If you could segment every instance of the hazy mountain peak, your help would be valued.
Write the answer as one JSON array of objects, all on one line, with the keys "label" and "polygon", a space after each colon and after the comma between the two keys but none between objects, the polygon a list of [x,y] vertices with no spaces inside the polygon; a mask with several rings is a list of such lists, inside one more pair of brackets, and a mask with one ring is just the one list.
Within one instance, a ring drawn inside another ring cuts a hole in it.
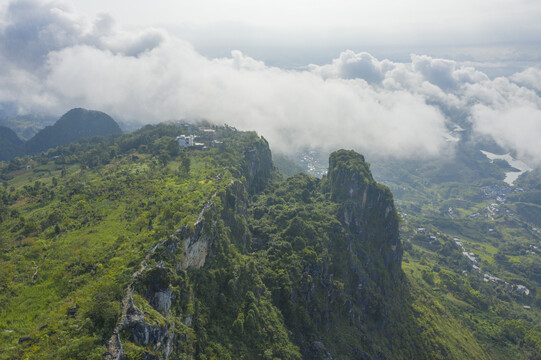
[{"label": "hazy mountain peak", "polygon": [[121,133],[121,129],[114,119],[105,113],[99,111],[80,108],[73,108],[65,114],[52,126],[48,126],[39,132],[25,144],[28,153],[35,153],[90,137],[97,136],[104,136]]}]

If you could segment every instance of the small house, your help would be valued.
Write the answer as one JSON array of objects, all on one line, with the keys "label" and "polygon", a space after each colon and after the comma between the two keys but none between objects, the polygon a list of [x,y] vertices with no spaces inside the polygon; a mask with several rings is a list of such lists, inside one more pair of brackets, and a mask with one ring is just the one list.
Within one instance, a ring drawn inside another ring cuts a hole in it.
[{"label": "small house", "polygon": [[181,148],[194,146],[194,136],[192,135],[180,135],[175,139],[178,141],[179,145]]}]

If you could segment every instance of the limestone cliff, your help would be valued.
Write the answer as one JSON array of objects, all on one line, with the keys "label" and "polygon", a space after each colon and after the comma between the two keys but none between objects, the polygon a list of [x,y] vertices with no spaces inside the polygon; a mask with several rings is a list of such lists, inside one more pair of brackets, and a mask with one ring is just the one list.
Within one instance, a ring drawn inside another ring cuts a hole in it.
[{"label": "limestone cliff", "polygon": [[398,226],[399,222],[391,191],[383,185],[376,183],[363,156],[353,151],[341,150],[330,154],[328,175],[329,183],[329,189],[332,200],[341,204],[338,214],[339,220],[357,239],[367,253],[367,262],[382,262],[387,270],[392,274],[394,279],[397,275],[401,266],[402,254],[402,247],[399,239]]},{"label": "limestone cliff", "polygon": [[268,142],[263,137],[255,141],[248,147],[244,151],[244,159],[242,171],[247,180],[247,190],[252,194],[263,190],[269,181],[275,176],[276,170],[272,162],[272,157]]}]

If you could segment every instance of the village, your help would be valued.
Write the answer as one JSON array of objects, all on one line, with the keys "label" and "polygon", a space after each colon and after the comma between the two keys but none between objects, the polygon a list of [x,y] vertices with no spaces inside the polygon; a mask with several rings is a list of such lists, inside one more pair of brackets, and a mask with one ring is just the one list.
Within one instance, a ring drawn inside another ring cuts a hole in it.
[{"label": "village", "polygon": [[521,192],[525,191],[521,188],[518,188],[510,186],[502,185],[490,185],[481,187],[481,189],[486,199],[497,199],[499,198],[504,199],[508,195],[515,192]]},{"label": "village", "polygon": [[209,128],[205,127],[201,127],[197,128],[199,135],[194,135],[193,133],[192,124],[182,124],[189,134],[180,134],[176,139],[180,147],[184,149],[193,150],[207,150],[211,148],[214,148],[222,144],[222,141],[217,140],[216,130]]},{"label": "village", "polygon": [[[473,271],[483,277],[484,281],[504,286],[506,290],[515,292],[521,295],[527,296],[530,294],[530,290],[526,286],[519,284],[513,284],[503,280],[487,271],[483,271],[480,266],[480,257],[473,252],[467,250],[464,244],[460,239],[455,237],[452,240],[455,245],[462,253],[462,255],[468,259]],[[427,231],[424,227],[420,227],[415,231],[420,235],[426,235]],[[541,254],[541,249],[536,246],[531,246],[529,251]],[[431,244],[437,241],[437,237],[434,235],[428,235],[428,239]],[[465,277],[469,273],[464,269],[462,273]],[[525,310],[529,308],[528,306],[524,306]],[[439,236],[439,233],[435,234]]]},{"label": "village", "polygon": [[[498,215],[506,215],[510,217],[516,217],[516,215],[509,210],[505,210],[505,214],[500,211],[500,205],[505,204],[506,199],[504,198],[508,195],[517,192],[521,192],[525,191],[521,188],[517,188],[509,186],[497,185],[492,185],[488,186],[481,187],[482,195],[487,199],[491,199],[495,201],[487,205],[483,212],[476,212],[467,216],[472,219],[485,217],[494,220],[494,217]],[[452,210],[450,207],[449,213],[452,215]]]}]

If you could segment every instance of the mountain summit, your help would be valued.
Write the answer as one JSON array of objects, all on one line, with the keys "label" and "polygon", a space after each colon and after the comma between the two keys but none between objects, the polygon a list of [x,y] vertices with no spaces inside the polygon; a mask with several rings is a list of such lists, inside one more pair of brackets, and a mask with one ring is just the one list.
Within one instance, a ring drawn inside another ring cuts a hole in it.
[{"label": "mountain summit", "polygon": [[96,136],[104,136],[121,133],[121,129],[114,119],[102,112],[80,108],[74,108],[62,116],[54,125],[45,127],[30,139],[29,139],[25,145],[27,153],[34,154],[52,148],[81,140],[81,139]]}]

